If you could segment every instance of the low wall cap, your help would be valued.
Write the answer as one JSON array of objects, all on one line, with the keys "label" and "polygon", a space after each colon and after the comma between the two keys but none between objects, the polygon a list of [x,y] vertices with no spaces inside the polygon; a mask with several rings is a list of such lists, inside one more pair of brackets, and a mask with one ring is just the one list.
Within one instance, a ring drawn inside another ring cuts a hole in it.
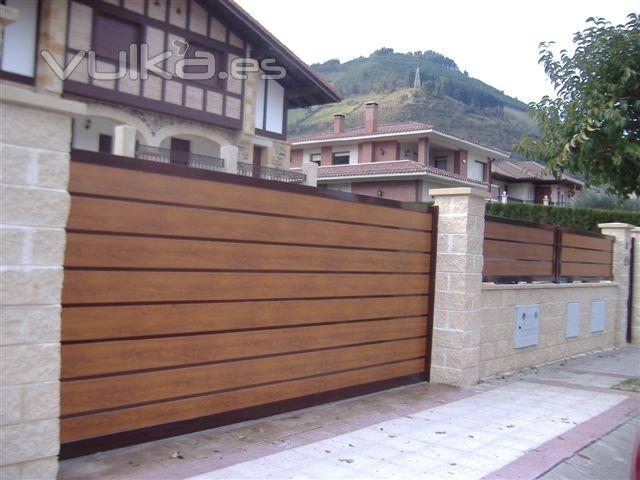
[{"label": "low wall cap", "polygon": [[467,187],[456,187],[452,188],[445,188],[429,189],[429,195],[434,197],[451,196],[475,196],[484,198],[488,198],[489,192],[485,190]]},{"label": "low wall cap", "polygon": [[613,229],[617,228],[622,229],[631,229],[635,226],[630,224],[617,222],[613,222],[611,223],[602,223],[598,224],[599,229],[600,228],[609,228]]}]

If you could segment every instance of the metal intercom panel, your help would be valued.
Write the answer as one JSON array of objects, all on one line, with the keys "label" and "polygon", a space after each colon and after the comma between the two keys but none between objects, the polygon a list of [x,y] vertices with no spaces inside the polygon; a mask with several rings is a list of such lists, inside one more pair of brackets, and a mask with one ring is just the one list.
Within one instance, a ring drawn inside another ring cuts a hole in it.
[{"label": "metal intercom panel", "polygon": [[520,348],[537,345],[539,343],[540,335],[540,324],[539,305],[533,305],[531,306],[520,306],[516,308],[515,337],[514,348]]},{"label": "metal intercom panel", "polygon": [[591,333],[602,332],[605,328],[605,319],[606,301],[593,301],[591,311]]},{"label": "metal intercom panel", "polygon": [[579,336],[580,332],[580,302],[567,302],[566,313],[566,319],[565,338],[574,338]]}]

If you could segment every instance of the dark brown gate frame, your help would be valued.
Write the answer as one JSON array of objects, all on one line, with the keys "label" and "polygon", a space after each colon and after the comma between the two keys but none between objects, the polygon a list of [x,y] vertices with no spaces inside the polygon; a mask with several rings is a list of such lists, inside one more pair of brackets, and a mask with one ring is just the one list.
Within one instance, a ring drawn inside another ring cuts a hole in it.
[{"label": "dark brown gate frame", "polygon": [[630,255],[629,278],[629,287],[627,303],[627,324],[626,341],[631,344],[632,338],[632,331],[633,309],[633,296],[634,286],[635,264],[635,238],[632,237],[630,241]]},{"label": "dark brown gate frame", "polygon": [[613,236],[577,230],[559,226],[547,224],[542,224],[503,217],[499,217],[486,215],[484,220],[494,222],[540,229],[541,230],[553,231],[554,237],[553,245],[552,270],[552,275],[544,276],[519,276],[501,275],[483,276],[483,282],[510,283],[544,281],[556,283],[569,283],[576,281],[592,282],[613,279],[613,266],[611,261],[611,267],[610,274],[605,276],[591,276],[587,277],[573,276],[561,276],[561,270],[562,260],[561,256],[562,250],[562,238],[564,233],[567,233],[604,239],[615,240]]}]

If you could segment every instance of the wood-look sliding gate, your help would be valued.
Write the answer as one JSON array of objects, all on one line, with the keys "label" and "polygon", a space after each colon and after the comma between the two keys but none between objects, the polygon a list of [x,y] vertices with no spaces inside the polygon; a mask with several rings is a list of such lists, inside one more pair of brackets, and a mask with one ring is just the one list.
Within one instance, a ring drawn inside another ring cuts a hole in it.
[{"label": "wood-look sliding gate", "polygon": [[63,295],[61,432],[62,456],[67,457],[288,410],[335,399],[428,379],[432,323],[437,212],[434,208],[200,170],[81,151],[72,152],[70,188],[72,199],[68,228]]}]

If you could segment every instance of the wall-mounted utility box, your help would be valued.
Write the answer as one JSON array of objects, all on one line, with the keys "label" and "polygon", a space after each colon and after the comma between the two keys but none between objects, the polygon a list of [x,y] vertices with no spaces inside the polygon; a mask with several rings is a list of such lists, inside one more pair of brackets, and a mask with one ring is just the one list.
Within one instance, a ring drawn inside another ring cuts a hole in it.
[{"label": "wall-mounted utility box", "polygon": [[531,306],[520,306],[516,308],[515,337],[514,348],[520,348],[537,345],[539,343],[540,335],[540,324],[539,305],[533,305]]},{"label": "wall-mounted utility box", "polygon": [[566,313],[565,338],[574,338],[579,336],[580,332],[580,302],[567,302]]},{"label": "wall-mounted utility box", "polygon": [[591,311],[591,333],[602,332],[605,328],[605,319],[606,301],[593,301]]}]

